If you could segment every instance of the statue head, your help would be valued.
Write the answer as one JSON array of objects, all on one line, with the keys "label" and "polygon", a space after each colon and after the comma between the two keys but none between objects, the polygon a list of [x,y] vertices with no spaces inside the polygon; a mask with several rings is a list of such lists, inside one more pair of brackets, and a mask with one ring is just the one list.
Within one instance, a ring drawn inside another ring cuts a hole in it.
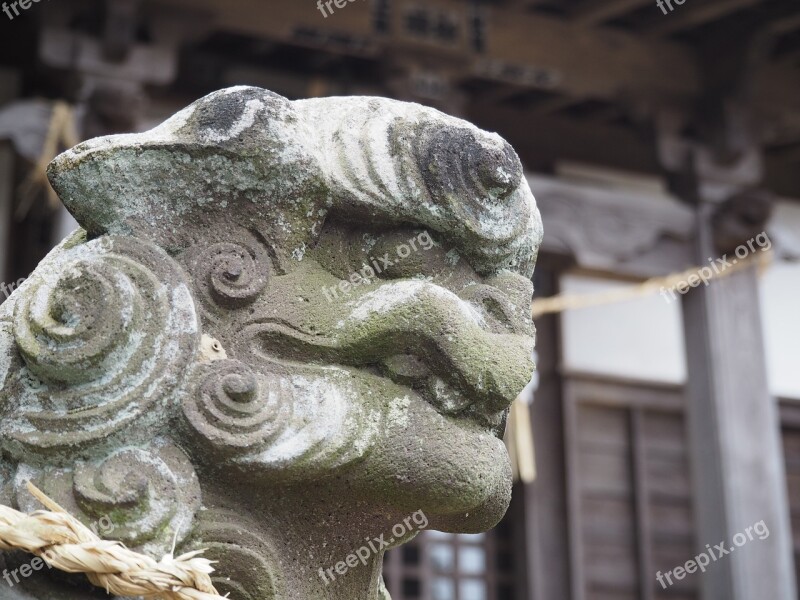
[{"label": "statue head", "polygon": [[[48,169],[52,185],[83,228],[56,248],[0,309],[0,502],[33,509],[22,484],[29,479],[89,524],[104,518],[114,525],[108,536],[155,556],[168,552],[173,541],[209,548],[229,582],[220,587],[242,598],[341,597],[320,583],[316,572],[342,559],[341,551],[413,514],[425,514],[426,527],[455,532],[485,531],[502,517],[510,500],[511,473],[502,437],[508,408],[532,376],[531,278],[542,225],[516,153],[498,136],[424,106],[376,98],[338,98],[292,101],[261,89],[238,86],[203,98],[149,132],[88,140],[58,157]],[[362,576],[371,587],[379,565]],[[302,567],[286,560],[287,547]]]}]

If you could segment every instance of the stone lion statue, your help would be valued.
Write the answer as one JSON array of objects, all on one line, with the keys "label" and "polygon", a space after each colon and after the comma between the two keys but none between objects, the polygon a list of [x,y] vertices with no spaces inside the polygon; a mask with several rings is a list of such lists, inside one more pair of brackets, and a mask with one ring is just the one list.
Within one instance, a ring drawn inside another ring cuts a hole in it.
[{"label": "stone lion statue", "polygon": [[[532,377],[531,276],[542,232],[540,218],[517,155],[502,138],[422,105],[365,97],[291,101],[261,88],[237,87],[210,94],[147,133],[86,141],[58,157],[49,168],[51,184],[82,227],[53,251],[0,309],[0,502],[26,511],[39,508],[24,488],[29,480],[90,526],[103,523],[100,534],[158,558],[170,551],[203,548],[218,564],[218,588],[235,600],[388,598],[380,577],[383,552],[412,538],[424,526],[450,532],[482,532],[497,524],[510,500],[511,472],[502,439],[508,407]],[[0,598],[79,600],[108,597],[80,579],[44,569],[25,579],[17,568],[31,558],[6,553],[0,566],[15,577],[0,582]],[[358,548],[359,565],[335,569]]]}]

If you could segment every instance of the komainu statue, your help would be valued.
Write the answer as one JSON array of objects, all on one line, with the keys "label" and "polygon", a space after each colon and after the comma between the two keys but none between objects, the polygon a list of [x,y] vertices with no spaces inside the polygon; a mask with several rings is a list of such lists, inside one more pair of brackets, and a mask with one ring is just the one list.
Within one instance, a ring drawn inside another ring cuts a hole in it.
[{"label": "komainu statue", "polygon": [[[261,88],[235,87],[206,96],[149,132],[89,140],[60,155],[49,167],[50,182],[82,228],[59,245],[0,309],[0,503],[28,511],[40,508],[25,489],[29,480],[100,534],[157,558],[169,552],[204,548],[216,563],[218,590],[236,600],[374,600],[388,598],[380,571],[384,552],[409,540],[423,527],[450,532],[482,532],[497,524],[510,500],[511,470],[502,439],[508,407],[532,377],[531,277],[542,231],[540,218],[517,155],[503,139],[430,108],[385,99],[361,97],[291,101]],[[0,566],[16,577],[0,581],[0,599],[83,600],[108,597],[79,578],[44,568],[23,579],[18,568],[32,557],[5,553]]]}]

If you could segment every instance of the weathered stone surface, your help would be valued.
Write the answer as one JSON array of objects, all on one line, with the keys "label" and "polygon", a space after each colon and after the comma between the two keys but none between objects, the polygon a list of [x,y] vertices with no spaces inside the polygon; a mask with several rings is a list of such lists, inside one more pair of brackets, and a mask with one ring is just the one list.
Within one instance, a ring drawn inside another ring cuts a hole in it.
[{"label": "weathered stone surface", "polygon": [[[516,154],[501,138],[429,108],[377,98],[336,98],[291,102],[264,89],[232,87],[202,99],[150,132],[91,140],[58,157],[50,167],[51,182],[84,229],[58,247],[0,309],[0,500],[28,510],[34,506],[21,485],[30,478],[88,524],[113,523],[103,534],[158,557],[177,540],[179,550],[204,547],[219,561],[220,589],[241,600],[386,598],[379,575],[383,548],[326,584],[325,572],[382,533],[392,547],[409,540],[423,526],[461,532],[486,531],[504,515],[510,496],[510,467],[501,439],[508,406],[530,379],[533,327],[529,317],[530,279],[541,234],[540,219]],[[22,598],[94,598],[77,580],[42,572],[13,591]],[[391,530],[406,521],[403,536]]]}]

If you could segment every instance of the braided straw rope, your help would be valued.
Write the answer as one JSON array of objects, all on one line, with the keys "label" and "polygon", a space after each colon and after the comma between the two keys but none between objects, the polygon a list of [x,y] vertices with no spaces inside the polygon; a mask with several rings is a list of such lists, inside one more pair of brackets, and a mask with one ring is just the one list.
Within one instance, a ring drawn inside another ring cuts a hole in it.
[{"label": "braided straw rope", "polygon": [[[536,319],[547,314],[560,313],[566,311],[599,306],[621,302],[655,294],[662,290],[674,289],[678,285],[687,283],[690,277],[698,274],[703,267],[695,266],[684,271],[661,277],[655,277],[647,280],[642,283],[595,293],[561,294],[546,298],[537,298],[532,303],[532,317]],[[773,259],[772,253],[764,252],[734,262],[732,265],[714,273],[709,282],[715,281],[756,265],[758,270],[758,274],[762,275],[770,266]]]},{"label": "braided straw rope", "polygon": [[117,596],[143,597],[149,600],[223,600],[214,587],[209,576],[214,571],[209,560],[197,557],[202,551],[191,552],[175,558],[168,554],[159,562],[130,550],[118,542],[104,541],[29,482],[27,487],[31,494],[48,509],[27,515],[0,505],[0,551],[22,550],[40,557],[52,567],[68,573],[85,573],[92,584],[105,589],[107,593]]}]

